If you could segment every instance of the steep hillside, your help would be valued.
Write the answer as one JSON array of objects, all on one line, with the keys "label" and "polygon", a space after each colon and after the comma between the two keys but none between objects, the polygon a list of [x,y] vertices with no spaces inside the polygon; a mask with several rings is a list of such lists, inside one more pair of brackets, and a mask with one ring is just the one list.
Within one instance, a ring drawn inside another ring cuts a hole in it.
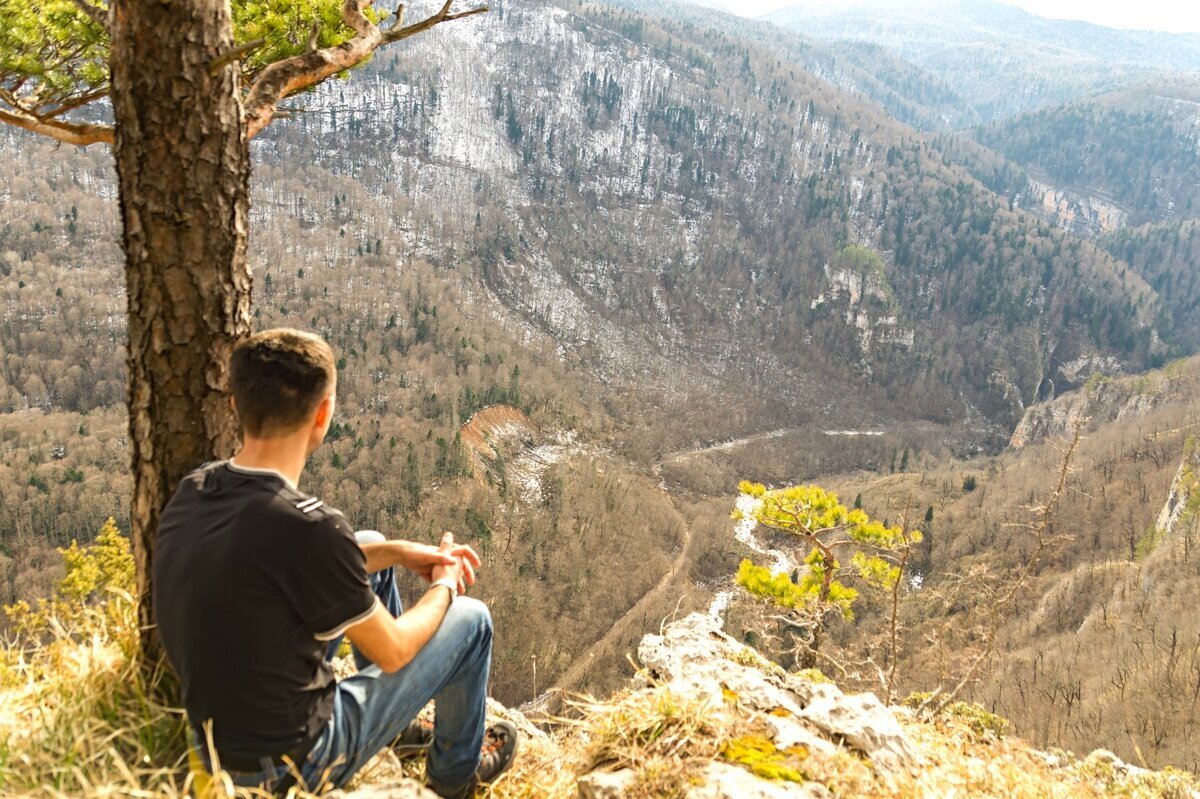
[{"label": "steep hillside", "polygon": [[768,19],[811,36],[829,40],[848,39],[881,45],[945,82],[981,120],[997,119],[1167,75],[1200,70],[1200,35],[1116,30],[1081,22],[1045,19],[1005,4],[983,0],[907,0],[897,3],[867,2],[796,5],[770,15]]},{"label": "steep hillside", "polygon": [[1059,224],[1084,234],[1110,233],[1121,226],[1190,218],[1200,215],[1200,187],[1195,177],[1200,171],[1200,84],[1156,84],[1034,112],[976,129],[973,137],[1030,172],[1032,197],[1025,198],[1023,205],[1042,206],[1050,216],[1060,215]]},{"label": "steep hillside", "polygon": [[[1200,633],[1191,598],[1197,590],[1196,446],[1200,361],[1193,359],[1143,377],[1104,382],[1030,410],[1017,435],[1021,447],[997,457],[948,464],[917,457],[906,472],[883,476],[855,475],[827,481],[846,495],[858,495],[865,509],[897,519],[907,506],[926,534],[926,547],[912,563],[919,577],[904,594],[903,626],[912,645],[900,658],[906,688],[953,687],[966,676],[965,695],[1013,721],[1016,732],[1038,743],[1081,751],[1103,745],[1132,759],[1197,769],[1195,680],[1200,671]],[[1070,460],[1064,490],[1045,517],[1039,509],[1061,476],[1065,452],[1077,424],[1082,437]],[[843,661],[854,664],[872,651],[862,639],[848,636]],[[883,608],[862,614],[857,633],[887,623]]]},{"label": "steep hillside", "polygon": [[[1010,735],[1007,721],[962,701],[938,711],[921,710],[916,697],[904,707],[888,707],[871,693],[846,693],[820,672],[788,673],[722,631],[712,617],[694,613],[644,637],[637,649],[638,675],[608,700],[577,699],[570,719],[552,719],[549,734],[518,713],[489,700],[488,716],[508,719],[520,729],[521,744],[512,769],[478,793],[496,799],[827,799],[841,795],[872,797],[1102,797],[1194,799],[1200,795],[1195,777],[1177,770],[1151,771],[1128,764],[1103,749],[1084,757],[1036,750]],[[85,799],[133,795],[150,799],[260,799],[261,790],[236,789],[223,771],[214,780],[185,753],[185,723],[177,708],[161,705],[134,646],[138,627],[127,590],[132,588],[133,563],[123,539],[109,528],[95,548],[72,549],[72,585],[50,607],[15,611],[25,620],[24,637],[0,647],[0,746],[13,756],[0,761],[0,790],[13,799],[71,796]],[[400,759],[386,748],[361,770],[345,791],[302,784],[287,794],[298,799],[437,799],[423,785],[423,757]],[[81,604],[80,587],[100,590],[98,598]],[[334,666],[342,675],[353,672],[348,657]]]},{"label": "steep hillside", "polygon": [[[720,525],[729,508],[680,509],[652,470],[664,455],[781,429],[800,431],[776,444],[803,451],[805,473],[824,470],[907,462],[910,429],[935,442],[925,453],[998,447],[1030,402],[1106,371],[1137,368],[1162,356],[1152,324],[1161,304],[1152,289],[1108,254],[1015,212],[886,114],[807,73],[781,51],[714,26],[600,5],[513,0],[480,19],[439,29],[296,102],[292,116],[256,142],[252,248],[257,325],[299,325],[327,335],[339,353],[339,409],[328,447],[313,457],[304,484],[363,526],[427,540],[449,526],[482,543],[493,566],[481,592],[498,607],[497,624],[522,629],[497,656],[498,695],[524,699],[534,692],[526,665],[537,652],[544,687],[636,607],[643,629],[660,609],[638,606],[687,551],[709,558],[678,573],[724,574],[738,552]],[[88,533],[102,514],[123,515],[123,312],[112,176],[108,155],[60,148],[4,130],[0,199],[22,212],[0,220],[0,412],[0,541],[5,599],[37,595],[53,578],[51,546]],[[546,437],[473,471],[461,428],[478,410],[498,403],[516,407]],[[726,492],[755,449],[710,475],[710,487]],[[597,560],[628,577],[599,604],[588,600],[606,584]],[[895,439],[850,441],[842,432],[900,429]],[[556,447],[552,464],[536,458],[539,446]],[[666,463],[661,478],[683,478]]]},{"label": "steep hillside", "polygon": [[1100,238],[1097,243],[1139,273],[1154,289],[1162,301],[1163,315],[1158,324],[1160,329],[1174,331],[1172,336],[1185,347],[1194,348],[1200,344],[1200,220],[1184,220],[1144,226],[1123,228]]},{"label": "steep hillside", "polygon": [[[508,2],[477,23],[436,32],[307,101],[305,113],[258,145],[259,156],[271,163],[327,163],[371,189],[395,196],[393,217],[404,242],[443,266],[476,269],[495,296],[588,363],[608,385],[648,386],[682,403],[718,390],[773,399],[772,416],[798,422],[829,415],[828,396],[839,395],[841,419],[901,413],[948,421],[980,417],[1009,424],[1063,363],[1106,353],[1134,366],[1151,358],[1153,294],[1107,256],[1016,215],[881,114],[781,60],[779,54],[716,29],[599,6]],[[730,432],[703,414],[689,422],[691,432]]]}]

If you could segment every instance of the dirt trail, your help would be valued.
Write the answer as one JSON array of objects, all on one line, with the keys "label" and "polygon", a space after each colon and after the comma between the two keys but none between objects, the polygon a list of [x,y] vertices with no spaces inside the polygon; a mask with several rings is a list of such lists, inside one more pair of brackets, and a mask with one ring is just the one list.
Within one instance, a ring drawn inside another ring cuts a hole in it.
[{"label": "dirt trail", "polygon": [[670,586],[680,571],[688,562],[691,556],[693,538],[690,526],[676,508],[676,512],[683,526],[683,540],[680,552],[670,567],[655,585],[646,593],[621,617],[613,624],[604,636],[589,646],[568,668],[559,679],[555,687],[559,691],[569,691],[579,680],[591,665],[596,651],[610,644],[624,633],[628,625],[646,611]]},{"label": "dirt trail", "polygon": [[724,451],[754,443],[781,437],[800,428],[783,428],[742,438],[733,439],[669,454],[663,457],[658,467],[667,462],[681,459],[709,452]]},{"label": "dirt trail", "polygon": [[[550,704],[557,704],[562,692],[571,690],[587,672],[594,660],[595,653],[617,640],[626,633],[629,626],[635,619],[640,619],[647,611],[672,585],[680,572],[692,557],[693,539],[691,526],[679,511],[674,498],[666,486],[660,483],[660,488],[670,501],[682,526],[683,540],[679,554],[657,583],[620,617],[601,638],[590,645],[567,668],[551,690],[531,702],[526,707],[531,710],[550,711]],[[669,461],[681,459],[709,452],[726,450],[765,440],[782,437],[796,428],[784,428],[763,433],[702,446],[665,455],[655,466],[653,472],[661,479],[663,465]]]},{"label": "dirt trail", "polygon": [[[672,586],[680,572],[691,559],[694,539],[690,525],[679,511],[674,498],[666,485],[660,482],[660,488],[670,501],[682,526],[683,540],[679,554],[657,583],[620,617],[601,638],[589,645],[565,670],[552,688],[520,708],[527,713],[554,713],[560,707],[562,694],[575,686],[593,664],[596,652],[610,645],[626,633],[630,624],[641,618],[656,601]],[[798,428],[783,428],[750,436],[697,447],[665,455],[654,467],[653,472],[661,481],[663,465],[668,462],[710,452],[727,450],[754,443],[781,437]]]}]

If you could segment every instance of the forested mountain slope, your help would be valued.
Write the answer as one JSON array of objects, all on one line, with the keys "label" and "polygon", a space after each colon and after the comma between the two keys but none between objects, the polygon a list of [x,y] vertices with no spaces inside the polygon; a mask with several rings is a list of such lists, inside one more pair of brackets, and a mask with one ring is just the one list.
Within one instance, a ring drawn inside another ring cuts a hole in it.
[{"label": "forested mountain slope", "polygon": [[1160,329],[1175,331],[1174,337],[1186,346],[1193,348],[1200,347],[1200,220],[1191,219],[1121,229],[1101,237],[1096,243],[1131,266],[1153,287],[1161,299],[1164,316],[1159,322]]},{"label": "forested mountain slope", "polygon": [[847,97],[766,49],[714,28],[595,5],[506,2],[476,24],[438,31],[305,101],[305,113],[260,144],[259,156],[272,164],[325,164],[392,198],[402,241],[441,265],[475,269],[498,298],[585,360],[611,385],[649,386],[677,397],[723,390],[771,395],[784,408],[831,413],[830,394],[854,398],[835,412],[851,420],[887,410],[896,400],[909,412],[945,421],[974,417],[1011,422],[1060,366],[1104,353],[1135,367],[1152,357],[1154,294],[1106,255],[1016,214],[873,107]]},{"label": "forested mountain slope", "polygon": [[[1047,196],[1056,191],[1067,191],[1114,209],[1092,226],[1085,219],[1075,228],[1081,232],[1110,232],[1118,226],[1192,218],[1200,214],[1200,83],[1150,85],[1042,110],[978,128],[972,133],[976,140],[1026,169],[1034,180],[1034,203],[1046,201],[1052,213],[1059,211]],[[1071,220],[1062,220],[1065,226],[1071,226]],[[1064,207],[1063,214],[1074,211]]]},{"label": "forested mountain slope", "polygon": [[[1080,752],[1100,746],[1146,762],[1197,769],[1197,688],[1200,671],[1200,633],[1193,602],[1198,586],[1197,549],[1200,539],[1200,500],[1197,389],[1200,385],[1200,360],[1193,358],[1142,376],[1100,381],[1030,410],[1009,451],[997,457],[951,463],[916,458],[906,473],[851,476],[827,481],[847,496],[859,495],[865,509],[895,518],[908,506],[927,537],[913,566],[922,577],[905,591],[903,672],[905,685],[916,690],[955,683],[982,654],[966,695],[1013,722],[1017,733],[1037,743]],[[885,610],[864,611],[844,656],[853,665],[865,654],[869,631],[886,625]],[[1077,424],[1082,435],[1067,467],[1064,491],[1046,518],[1039,510],[1058,481]],[[1015,585],[1009,602],[999,600]]]},{"label": "forested mountain slope", "polygon": [[[982,121],[997,119],[1167,75],[1200,70],[1200,36],[1110,29],[1082,22],[1044,19],[1005,4],[983,0],[908,0],[898,3],[860,2],[798,5],[770,14],[769,19],[810,36],[830,40],[855,40],[881,45],[945,82]],[[929,129],[952,129],[952,124]]]}]

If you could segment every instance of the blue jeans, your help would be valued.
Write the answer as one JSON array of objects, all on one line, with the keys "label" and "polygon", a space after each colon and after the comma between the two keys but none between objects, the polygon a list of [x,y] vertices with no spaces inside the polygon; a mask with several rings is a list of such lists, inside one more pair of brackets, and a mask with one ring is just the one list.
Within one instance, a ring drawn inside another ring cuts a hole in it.
[{"label": "blue jeans", "polygon": [[[360,673],[337,683],[332,716],[299,768],[305,786],[313,791],[321,785],[341,787],[374,756],[394,741],[431,698],[436,704],[434,739],[427,758],[427,778],[439,792],[452,793],[469,784],[479,763],[485,727],[486,697],[491,655],[492,623],[487,607],[477,600],[462,596],[454,599],[436,633],[408,665],[387,675],[354,650]],[[370,575],[371,588],[394,617],[403,611],[392,568]],[[286,765],[253,774],[233,777],[235,785],[275,787],[290,774]],[[361,544],[384,540],[382,535],[371,530],[355,533]],[[333,658],[341,641],[332,641],[326,658]]]}]

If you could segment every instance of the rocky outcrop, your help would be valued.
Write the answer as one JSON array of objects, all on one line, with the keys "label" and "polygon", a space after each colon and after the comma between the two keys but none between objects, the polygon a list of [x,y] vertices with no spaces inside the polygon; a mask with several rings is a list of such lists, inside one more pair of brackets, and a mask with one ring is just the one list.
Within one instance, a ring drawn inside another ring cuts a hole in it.
[{"label": "rocky outcrop", "polygon": [[795,674],[787,673],[723,632],[718,621],[707,615],[693,614],[669,626],[661,635],[645,635],[637,652],[650,677],[681,697],[698,698],[717,704],[730,695],[736,698],[737,711],[751,715],[762,714],[777,748],[784,750],[801,744],[811,751],[833,752],[843,745],[869,758],[875,768],[895,771],[915,768],[921,759],[902,731],[895,715],[872,694],[847,695],[831,683],[816,683]]},{"label": "rocky outcrop", "polygon": [[[489,701],[488,716],[508,719],[522,731],[521,753],[513,767],[484,795],[546,799],[643,799],[660,795],[694,799],[831,799],[835,796],[922,797],[945,796],[981,797],[1010,796],[1134,797],[1173,796],[1200,799],[1195,779],[1182,771],[1152,772],[1125,763],[1103,750],[1082,759],[1061,751],[1041,752],[1005,736],[1007,724],[978,707],[957,702],[933,722],[907,709],[886,707],[871,693],[848,695],[816,673],[788,673],[723,632],[717,619],[695,613],[643,638],[637,654],[643,666],[629,688],[601,702],[581,696],[571,702],[570,718],[545,719],[553,729],[548,735],[517,712]],[[411,779],[420,772],[397,762],[368,766],[374,785],[332,794],[340,799],[428,799],[432,795]]]},{"label": "rocky outcrop", "polygon": [[[702,707],[713,714],[708,723],[729,730],[754,730],[755,752],[771,756],[789,754],[804,762],[809,758],[832,758],[841,754],[860,760],[880,776],[909,774],[922,764],[920,755],[904,733],[894,713],[871,694],[847,695],[831,683],[814,681],[787,672],[721,631],[720,621],[703,614],[693,614],[666,627],[662,633],[644,636],[637,653],[643,667],[640,692],[669,696],[682,707]],[[762,761],[740,757],[728,743],[719,756],[690,773],[685,794],[690,799],[827,799],[833,795],[821,781],[803,779],[798,770],[783,778],[762,767]],[[581,799],[620,799],[639,794],[638,774],[630,767],[613,770],[595,770],[578,778],[578,794]]]},{"label": "rocky outcrop", "polygon": [[1189,523],[1196,524],[1196,519],[1200,514],[1200,446],[1194,440],[1190,440],[1183,460],[1174,478],[1168,498],[1156,522],[1156,528],[1164,538],[1169,538],[1181,532],[1180,527]]},{"label": "rocky outcrop", "polygon": [[1117,230],[1126,224],[1129,214],[1109,198],[1101,195],[1057,186],[1031,179],[1030,184],[1034,208],[1039,209],[1042,215],[1059,227],[1070,231],[1082,237],[1091,238]]},{"label": "rocky outcrop", "polygon": [[[520,451],[532,444],[539,434],[539,429],[520,408],[504,405],[486,407],[472,415],[461,427],[459,432],[462,443],[471,455],[476,467],[483,467],[495,461],[498,457]],[[480,474],[482,470],[477,468],[475,473]]]},{"label": "rocky outcrop", "polygon": [[1094,372],[1083,387],[1048,401],[1031,405],[1025,412],[1010,438],[1010,448],[1017,449],[1053,437],[1067,436],[1080,422],[1092,428],[1107,422],[1144,416],[1195,388],[1200,379],[1200,361],[1194,358],[1145,375],[1122,377],[1106,376],[1106,372]]}]

